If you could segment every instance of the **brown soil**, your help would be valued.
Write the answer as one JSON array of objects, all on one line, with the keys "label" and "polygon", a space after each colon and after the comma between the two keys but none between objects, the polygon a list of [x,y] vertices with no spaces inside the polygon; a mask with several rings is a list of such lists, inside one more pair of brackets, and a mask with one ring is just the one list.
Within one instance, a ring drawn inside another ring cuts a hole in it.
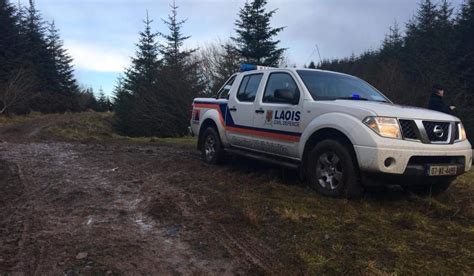
[{"label": "brown soil", "polygon": [[248,159],[228,156],[224,165],[210,166],[202,164],[193,139],[158,139],[122,137],[112,132],[112,114],[83,113],[55,115],[33,115],[0,120],[0,275],[190,275],[268,274],[287,275],[396,275],[413,274],[472,275],[474,270],[474,172],[470,172],[458,178],[446,192],[436,197],[419,197],[396,186],[370,190],[359,200],[334,199],[318,195],[298,180],[297,173]]},{"label": "brown soil", "polygon": [[[212,187],[225,180],[225,175],[231,173],[228,168],[206,166],[200,161],[198,152],[189,146],[127,144],[123,143],[69,143],[51,140],[44,136],[42,130],[55,120],[35,120],[30,123],[0,127],[0,273],[33,275],[122,274],[207,274],[240,274],[283,273],[283,269],[274,252],[250,234],[251,227],[237,227],[243,219],[241,213],[223,212],[220,207],[227,198],[219,192]],[[200,174],[215,175],[215,182],[199,178]]]}]

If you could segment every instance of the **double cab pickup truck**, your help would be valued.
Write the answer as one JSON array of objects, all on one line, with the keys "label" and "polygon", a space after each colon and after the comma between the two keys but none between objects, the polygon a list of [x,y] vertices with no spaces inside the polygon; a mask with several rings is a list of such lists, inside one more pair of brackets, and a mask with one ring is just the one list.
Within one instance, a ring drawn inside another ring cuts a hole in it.
[{"label": "double cab pickup truck", "polygon": [[426,109],[397,105],[368,83],[354,76],[323,70],[287,68],[283,69],[269,68],[251,70],[234,74],[220,90],[215,98],[194,98],[190,131],[198,137],[197,148],[201,151],[203,161],[210,164],[220,163],[227,153],[239,154],[299,169],[300,175],[306,179],[311,187],[323,195],[337,197],[351,197],[360,195],[366,185],[396,184],[415,192],[435,194],[445,191],[456,177],[470,170],[472,165],[472,150],[462,123],[457,117]]}]

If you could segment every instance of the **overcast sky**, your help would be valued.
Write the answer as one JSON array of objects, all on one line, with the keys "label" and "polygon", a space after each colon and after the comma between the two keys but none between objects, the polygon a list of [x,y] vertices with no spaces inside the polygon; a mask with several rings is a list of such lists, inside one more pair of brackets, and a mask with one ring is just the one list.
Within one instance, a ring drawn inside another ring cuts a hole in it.
[{"label": "overcast sky", "polygon": [[[77,78],[82,85],[98,90],[101,86],[107,94],[111,92],[117,78],[130,61],[130,57],[134,55],[138,34],[143,28],[142,20],[146,15],[146,9],[154,20],[153,27],[156,31],[166,32],[166,27],[161,23],[161,18],[166,18],[169,11],[169,3],[173,0],[35,0],[45,20],[50,21],[54,19],[67,48],[74,59]],[[278,37],[281,41],[281,47],[289,48],[286,55],[290,63],[299,66],[306,64],[311,60],[320,61],[314,46],[318,44],[322,58],[339,58],[349,56],[353,53],[357,55],[368,49],[377,49],[395,19],[402,27],[415,13],[419,1],[415,0],[269,0],[268,9],[278,9],[271,22],[274,27],[286,26],[285,30]],[[234,22],[240,7],[244,4],[246,0],[175,0],[179,8],[178,17],[189,19],[183,28],[184,34],[192,36],[185,47],[195,47],[221,39],[224,40],[234,35]],[[458,7],[463,0],[452,0],[453,6]],[[20,0],[25,4],[27,0]]]}]

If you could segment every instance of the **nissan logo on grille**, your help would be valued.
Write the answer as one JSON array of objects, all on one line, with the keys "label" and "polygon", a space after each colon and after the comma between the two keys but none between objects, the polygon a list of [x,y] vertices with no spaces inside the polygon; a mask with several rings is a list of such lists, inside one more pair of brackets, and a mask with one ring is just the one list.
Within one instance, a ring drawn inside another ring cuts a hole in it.
[{"label": "nissan logo on grille", "polygon": [[440,138],[443,137],[444,133],[444,131],[442,127],[438,125],[436,125],[433,129],[433,133],[438,137]]}]

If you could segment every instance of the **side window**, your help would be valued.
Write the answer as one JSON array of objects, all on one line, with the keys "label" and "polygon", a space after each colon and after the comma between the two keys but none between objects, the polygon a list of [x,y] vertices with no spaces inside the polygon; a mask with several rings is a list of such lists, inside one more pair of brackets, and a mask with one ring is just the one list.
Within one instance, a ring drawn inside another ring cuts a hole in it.
[{"label": "side window", "polygon": [[238,91],[237,95],[237,99],[242,102],[254,102],[257,92],[259,86],[262,78],[263,74],[254,74],[252,75],[248,75],[243,78]]},{"label": "side window", "polygon": [[235,80],[236,76],[232,76],[219,91],[218,94],[218,98],[221,99],[228,99],[229,97],[229,93],[233,84]]},{"label": "side window", "polygon": [[289,74],[285,73],[273,73],[269,76],[262,101],[265,103],[288,103],[292,101],[288,99],[294,99],[295,97],[299,97],[299,90],[293,78]]}]

